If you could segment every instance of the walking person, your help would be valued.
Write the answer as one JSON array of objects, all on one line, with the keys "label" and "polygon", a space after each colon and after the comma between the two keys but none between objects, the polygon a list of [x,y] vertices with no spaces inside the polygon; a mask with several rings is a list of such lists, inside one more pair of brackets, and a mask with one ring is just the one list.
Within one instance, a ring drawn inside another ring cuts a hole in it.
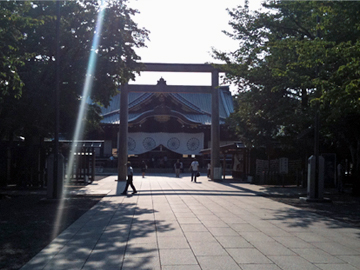
[{"label": "walking person", "polygon": [[197,160],[195,159],[194,159],[191,164],[190,166],[191,174],[191,183],[194,179],[194,182],[196,182],[196,179],[198,175],[199,164]]},{"label": "walking person", "polygon": [[147,165],[146,165],[145,161],[143,161],[141,162],[141,166],[142,178],[146,177],[145,176],[145,173],[147,169]]},{"label": "walking person", "polygon": [[129,161],[127,164],[127,176],[128,174],[126,185],[124,191],[122,193],[123,195],[127,195],[127,191],[129,186],[130,185],[133,191],[132,195],[137,193],[137,191],[134,185],[133,184],[133,167],[132,169],[131,164]]},{"label": "walking person", "polygon": [[181,165],[179,158],[174,165],[174,166],[176,177],[180,177],[180,173]]},{"label": "walking person", "polygon": [[184,170],[183,163],[184,162],[180,161],[180,172],[183,173],[184,173]]},{"label": "walking person", "polygon": [[207,165],[207,177],[210,178],[211,178],[211,165],[210,161]]}]

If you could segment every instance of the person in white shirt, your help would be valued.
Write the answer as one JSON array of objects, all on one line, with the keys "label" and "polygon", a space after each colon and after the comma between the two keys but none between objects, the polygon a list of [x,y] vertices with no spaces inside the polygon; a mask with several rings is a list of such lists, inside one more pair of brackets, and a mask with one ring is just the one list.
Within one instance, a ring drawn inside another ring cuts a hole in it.
[{"label": "person in white shirt", "polygon": [[196,179],[198,175],[199,164],[197,160],[195,159],[194,159],[191,164],[190,166],[191,174],[191,181],[195,180],[193,181],[196,182]]},{"label": "person in white shirt", "polygon": [[127,191],[129,186],[131,186],[131,187],[133,191],[132,195],[137,193],[137,191],[134,185],[133,184],[133,169],[130,162],[128,162],[127,165],[127,176],[128,174],[127,180],[124,191],[122,193],[123,195],[127,195]]}]

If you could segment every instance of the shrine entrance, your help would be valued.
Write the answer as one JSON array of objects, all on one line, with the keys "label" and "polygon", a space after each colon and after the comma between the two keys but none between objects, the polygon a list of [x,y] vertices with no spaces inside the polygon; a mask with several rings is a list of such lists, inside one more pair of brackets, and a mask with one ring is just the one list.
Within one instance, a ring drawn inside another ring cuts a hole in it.
[{"label": "shrine entrance", "polygon": [[121,86],[120,97],[120,119],[119,130],[118,153],[118,181],[125,181],[127,176],[127,169],[126,164],[128,160],[128,92],[171,93],[210,93],[211,95],[211,150],[211,180],[221,180],[220,151],[220,139],[219,106],[219,69],[216,68],[209,64],[175,64],[153,63],[144,63],[144,68],[141,72],[179,72],[202,73],[211,73],[211,86],[196,86],[174,85],[167,85],[165,81],[161,81],[156,85],[130,85],[126,83]]}]

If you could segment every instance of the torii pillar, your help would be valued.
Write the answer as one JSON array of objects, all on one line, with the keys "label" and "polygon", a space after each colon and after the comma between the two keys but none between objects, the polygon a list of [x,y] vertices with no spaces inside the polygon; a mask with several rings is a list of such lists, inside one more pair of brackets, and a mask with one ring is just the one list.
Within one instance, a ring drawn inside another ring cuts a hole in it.
[{"label": "torii pillar", "polygon": [[[126,83],[121,86],[120,99],[120,115],[119,117],[120,121],[119,125],[118,148],[118,181],[126,181],[127,175],[127,168],[126,163],[127,165],[128,149],[128,106],[128,84]],[[117,193],[122,192],[118,190]]]},{"label": "torii pillar", "polygon": [[215,181],[220,181],[222,173],[220,163],[220,140],[219,107],[219,71],[215,69],[212,73],[212,100],[211,123],[211,179]]},{"label": "torii pillar", "polygon": [[[204,72],[211,73],[211,87],[207,86],[194,86],[142,85],[133,85],[123,84],[121,88],[119,136],[118,147],[118,181],[125,181],[127,176],[127,170],[126,166],[128,153],[127,145],[128,135],[128,92],[175,93],[212,93],[212,104],[211,139],[211,179],[215,181],[221,181],[220,148],[220,134],[219,111],[219,70],[208,64],[174,64],[152,63],[144,63],[145,67],[143,71],[164,72]],[[118,190],[117,193],[122,192]]]}]

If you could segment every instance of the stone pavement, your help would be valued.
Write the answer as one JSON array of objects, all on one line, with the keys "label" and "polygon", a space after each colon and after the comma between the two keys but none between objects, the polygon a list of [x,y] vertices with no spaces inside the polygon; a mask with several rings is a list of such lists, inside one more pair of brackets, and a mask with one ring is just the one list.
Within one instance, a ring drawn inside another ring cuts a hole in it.
[{"label": "stone pavement", "polygon": [[178,178],[169,175],[134,176],[134,183],[138,190],[138,194],[129,196],[117,195],[122,192],[125,182],[115,182],[116,176],[110,176],[83,188],[79,193],[96,194],[108,194],[101,201],[64,231],[36,256],[24,266],[21,270],[36,269],[104,269],[108,270],[131,269],[192,270],[204,269],[282,270],[310,270],[314,269],[339,270],[351,270],[360,269],[360,229],[343,223],[265,198],[260,195],[261,187],[246,183],[208,181],[205,176],[201,176],[196,183],[190,182],[189,175]]}]

